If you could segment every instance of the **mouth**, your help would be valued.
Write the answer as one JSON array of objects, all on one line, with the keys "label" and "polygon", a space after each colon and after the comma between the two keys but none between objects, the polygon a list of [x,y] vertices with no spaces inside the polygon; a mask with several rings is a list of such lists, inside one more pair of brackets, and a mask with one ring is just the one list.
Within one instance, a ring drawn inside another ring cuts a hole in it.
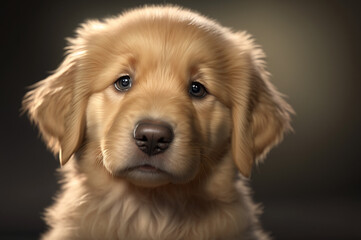
[{"label": "mouth", "polygon": [[169,183],[171,181],[172,177],[168,172],[158,167],[148,163],[129,167],[121,170],[116,173],[115,176],[126,179],[136,185],[146,187],[155,187]]},{"label": "mouth", "polygon": [[151,173],[155,174],[160,173],[164,173],[164,171],[150,164],[145,164],[141,165],[129,168],[126,169],[127,172],[136,171],[138,171],[146,173]]}]

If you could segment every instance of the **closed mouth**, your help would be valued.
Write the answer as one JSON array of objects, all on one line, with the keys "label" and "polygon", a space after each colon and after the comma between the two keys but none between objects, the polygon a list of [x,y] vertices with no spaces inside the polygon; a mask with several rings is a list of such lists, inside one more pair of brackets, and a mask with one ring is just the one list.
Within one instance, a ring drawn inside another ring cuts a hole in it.
[{"label": "closed mouth", "polygon": [[152,165],[148,164],[142,164],[144,165],[134,166],[136,167],[127,168],[126,172],[136,171],[140,171],[146,173],[164,173],[164,171]]},{"label": "closed mouth", "polygon": [[157,172],[158,170],[157,168],[153,166],[148,164],[143,164],[145,165],[142,165],[136,168],[139,169],[137,170],[148,172]]}]

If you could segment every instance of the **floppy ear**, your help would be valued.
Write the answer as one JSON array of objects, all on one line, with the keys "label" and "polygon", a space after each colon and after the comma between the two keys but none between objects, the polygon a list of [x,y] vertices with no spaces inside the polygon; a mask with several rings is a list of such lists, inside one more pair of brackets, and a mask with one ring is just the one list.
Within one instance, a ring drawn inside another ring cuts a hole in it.
[{"label": "floppy ear", "polygon": [[43,138],[48,146],[55,154],[59,153],[60,162],[63,166],[78,148],[82,140],[84,128],[84,114],[86,106],[85,98],[81,92],[77,91],[77,87],[75,83],[76,73],[76,63],[81,54],[70,53],[65,59],[58,69],[51,75],[47,78],[39,82],[32,86],[33,89],[26,94],[23,100],[23,110],[28,112],[29,117],[38,127]]},{"label": "floppy ear", "polygon": [[269,74],[265,69],[265,65],[263,60],[265,56],[262,50],[254,44],[249,35],[243,33],[236,35],[238,44],[241,49],[243,57],[242,62],[242,76],[239,77],[237,85],[233,90],[233,98],[232,115],[233,121],[232,146],[233,158],[239,170],[244,176],[249,177],[251,173],[253,162],[258,160],[262,160],[272,147],[279,143],[282,140],[284,132],[292,129],[290,125],[290,114],[294,113],[292,108],[285,101],[269,80]]}]

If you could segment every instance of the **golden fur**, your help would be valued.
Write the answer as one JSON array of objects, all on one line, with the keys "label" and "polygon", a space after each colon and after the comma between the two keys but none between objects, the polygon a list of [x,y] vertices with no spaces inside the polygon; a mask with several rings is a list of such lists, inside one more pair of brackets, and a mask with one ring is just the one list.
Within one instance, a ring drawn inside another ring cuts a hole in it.
[{"label": "golden fur", "polygon": [[[23,107],[38,127],[49,148],[55,153],[59,153],[63,173],[62,188],[54,205],[46,211],[46,220],[50,227],[43,239],[217,239],[269,239],[258,223],[257,216],[259,212],[251,200],[244,178],[249,176],[254,161],[262,159],[271,148],[281,140],[284,132],[290,129],[290,116],[292,109],[282,98],[271,83],[263,61],[264,55],[262,51],[245,32],[234,32],[196,13],[176,7],[166,6],[155,6],[132,10],[117,17],[98,21],[89,21],[80,27],[75,38],[70,39],[65,60],[52,75],[36,84],[24,98]],[[174,139],[169,149],[156,158],[170,175],[157,179],[140,176],[118,175],[118,169],[128,169],[140,154],[132,136],[135,124],[142,119],[159,119],[170,124],[174,131]],[[114,82],[123,74],[131,75],[134,84],[128,92],[117,92],[114,87]],[[192,80],[204,85],[209,93],[203,98],[192,98],[187,90]]]}]

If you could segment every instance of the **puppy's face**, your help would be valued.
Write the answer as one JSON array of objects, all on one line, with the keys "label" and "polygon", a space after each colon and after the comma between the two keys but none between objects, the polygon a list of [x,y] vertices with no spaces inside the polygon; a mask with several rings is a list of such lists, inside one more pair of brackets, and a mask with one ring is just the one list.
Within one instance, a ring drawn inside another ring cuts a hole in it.
[{"label": "puppy's face", "polygon": [[280,96],[268,79],[263,60],[264,54],[245,33],[235,33],[195,13],[174,7],[154,7],[134,10],[119,17],[102,21],[90,21],[78,29],[76,38],[70,40],[67,57],[55,73],[37,84],[24,98],[24,108],[38,126],[47,144],[55,153],[59,152],[61,164],[65,164],[74,153],[86,149],[85,165],[101,167],[104,173],[115,179],[125,179],[137,185],[154,187],[170,183],[182,184],[207,176],[214,170],[225,155],[231,155],[235,164],[243,175],[248,176],[254,160],[262,158],[270,148],[281,140],[284,132],[289,129],[291,108]]},{"label": "puppy's face", "polygon": [[[166,22],[161,18],[150,24],[144,23],[134,23],[119,30],[108,38],[114,39],[104,46],[102,40],[98,40],[103,51],[111,55],[98,54],[90,52],[89,61],[96,61],[104,64],[96,67],[91,74],[94,81],[103,83],[100,91],[91,95],[86,112],[86,135],[89,141],[97,142],[101,150],[103,165],[112,176],[124,178],[138,185],[147,186],[156,186],[169,183],[185,183],[193,179],[212,162],[216,161],[215,157],[220,157],[230,145],[231,127],[231,115],[229,103],[227,80],[230,76],[222,68],[222,57],[216,52],[210,36],[185,24],[174,22]],[[97,48],[90,45],[90,49]]]}]

